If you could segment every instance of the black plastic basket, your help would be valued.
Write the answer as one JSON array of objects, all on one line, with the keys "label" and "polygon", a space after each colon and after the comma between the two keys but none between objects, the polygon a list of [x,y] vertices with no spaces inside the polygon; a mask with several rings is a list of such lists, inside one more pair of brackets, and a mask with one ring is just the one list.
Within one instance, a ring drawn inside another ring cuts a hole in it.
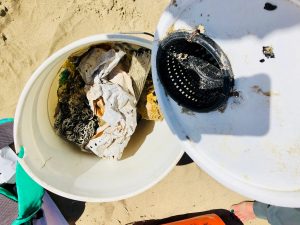
[{"label": "black plastic basket", "polygon": [[233,75],[230,63],[225,54],[215,42],[207,36],[198,32],[191,33],[183,31],[178,31],[171,34],[160,42],[156,59],[158,75],[167,93],[180,105],[197,112],[208,112],[219,108],[226,104],[229,95],[233,88],[234,82]]}]

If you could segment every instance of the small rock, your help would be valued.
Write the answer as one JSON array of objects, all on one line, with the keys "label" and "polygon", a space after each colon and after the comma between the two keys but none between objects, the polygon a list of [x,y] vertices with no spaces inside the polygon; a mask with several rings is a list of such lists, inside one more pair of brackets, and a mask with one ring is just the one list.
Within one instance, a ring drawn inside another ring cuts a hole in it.
[{"label": "small rock", "polygon": [[4,42],[7,40],[7,37],[3,34],[2,33],[2,38]]},{"label": "small rock", "polygon": [[2,9],[0,11],[0,16],[2,17],[6,16],[6,11]]},{"label": "small rock", "polygon": [[261,63],[265,62],[265,59],[261,59],[260,61]]},{"label": "small rock", "polygon": [[4,9],[7,13],[8,12],[8,8],[6,7],[4,7]]},{"label": "small rock", "polygon": [[267,2],[268,3],[265,3],[264,9],[268,11],[272,11],[277,9],[277,6],[271,3]]}]

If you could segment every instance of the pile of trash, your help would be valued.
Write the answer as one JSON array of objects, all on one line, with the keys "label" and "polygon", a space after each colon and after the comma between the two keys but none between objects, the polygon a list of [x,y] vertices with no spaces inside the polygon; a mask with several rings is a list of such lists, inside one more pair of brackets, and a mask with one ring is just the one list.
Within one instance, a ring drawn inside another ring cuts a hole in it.
[{"label": "pile of trash", "polygon": [[120,159],[124,150],[136,128],[137,124],[139,118],[150,120],[160,120],[163,118],[158,106],[158,103],[154,91],[151,75],[149,75],[151,54],[150,50],[139,46],[122,43],[111,43],[91,47],[70,56],[59,71],[59,87],[57,91],[58,101],[54,117],[55,118],[54,127],[56,133],[65,139],[78,145],[83,151],[92,152],[101,158],[116,159]]}]

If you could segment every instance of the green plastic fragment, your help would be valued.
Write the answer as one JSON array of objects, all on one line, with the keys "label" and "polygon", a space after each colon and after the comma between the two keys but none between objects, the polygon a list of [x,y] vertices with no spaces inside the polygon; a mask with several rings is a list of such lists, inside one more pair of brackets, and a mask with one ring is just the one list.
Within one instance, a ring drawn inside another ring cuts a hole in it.
[{"label": "green plastic fragment", "polygon": [[60,86],[65,84],[68,78],[69,78],[70,72],[68,69],[65,69],[65,70],[61,72],[60,76],[59,83]]}]

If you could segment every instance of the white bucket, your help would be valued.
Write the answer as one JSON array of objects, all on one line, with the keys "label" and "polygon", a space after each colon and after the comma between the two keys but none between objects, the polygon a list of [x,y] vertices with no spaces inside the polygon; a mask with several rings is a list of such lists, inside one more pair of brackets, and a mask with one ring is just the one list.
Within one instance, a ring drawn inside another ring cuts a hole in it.
[{"label": "white bucket", "polygon": [[49,91],[60,68],[65,61],[72,53],[89,46],[106,42],[125,42],[151,49],[151,41],[133,36],[121,34],[108,34],[91,36],[74,42],[53,54],[36,70],[26,85],[21,95],[17,106],[14,129],[15,137],[15,145],[18,150],[22,145],[25,150],[24,158],[20,160],[21,165],[32,178],[43,187],[59,195],[69,198],[83,201],[96,202],[113,201],[130,197],[148,189],[162,179],[177,163],[183,153],[175,137],[171,132],[165,122],[141,122],[124,153],[124,157],[119,161],[102,160],[91,154],[81,152],[73,145],[56,135],[51,125],[49,116],[54,110],[55,105],[53,101],[48,109],[48,99],[54,96]]}]

